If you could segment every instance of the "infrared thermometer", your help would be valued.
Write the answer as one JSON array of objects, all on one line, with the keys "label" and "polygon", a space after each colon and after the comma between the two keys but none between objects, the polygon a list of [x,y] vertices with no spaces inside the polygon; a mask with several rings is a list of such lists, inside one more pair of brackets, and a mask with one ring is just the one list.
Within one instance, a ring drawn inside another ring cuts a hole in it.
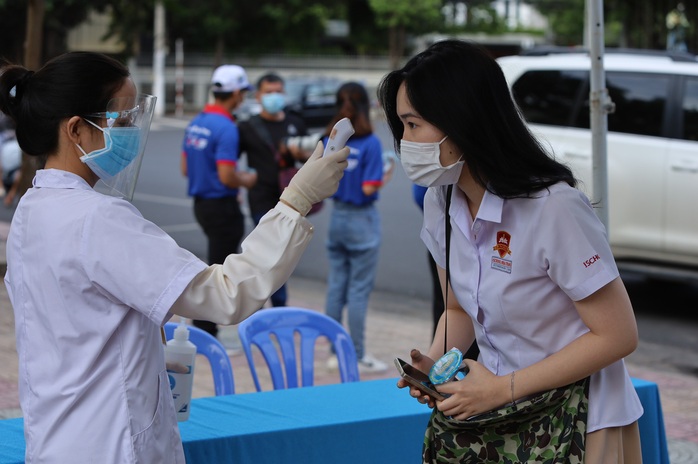
[{"label": "infrared thermometer", "polygon": [[323,153],[323,157],[329,154],[335,153],[344,147],[348,139],[353,135],[355,131],[349,119],[344,117],[335,124],[330,133]]}]

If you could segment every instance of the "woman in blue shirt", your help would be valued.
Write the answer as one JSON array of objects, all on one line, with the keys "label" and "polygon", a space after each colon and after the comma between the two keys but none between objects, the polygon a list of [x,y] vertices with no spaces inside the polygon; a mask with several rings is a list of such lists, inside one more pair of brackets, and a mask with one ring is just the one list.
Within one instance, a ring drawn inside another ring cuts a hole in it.
[{"label": "woman in blue shirt", "polygon": [[[327,245],[330,267],[326,303],[326,313],[341,324],[343,308],[347,306],[349,329],[359,361],[360,372],[376,372],[385,370],[387,365],[365,352],[365,326],[369,297],[373,288],[378,261],[381,237],[380,218],[374,202],[378,199],[378,190],[383,186],[383,163],[381,142],[373,132],[369,114],[369,99],[365,88],[357,82],[347,82],[339,88],[336,95],[337,113],[328,126],[328,134],[335,123],[342,118],[349,118],[355,130],[354,135],[347,142],[350,152],[348,160],[349,164],[334,196]],[[330,368],[336,360],[333,356],[330,360]]]}]

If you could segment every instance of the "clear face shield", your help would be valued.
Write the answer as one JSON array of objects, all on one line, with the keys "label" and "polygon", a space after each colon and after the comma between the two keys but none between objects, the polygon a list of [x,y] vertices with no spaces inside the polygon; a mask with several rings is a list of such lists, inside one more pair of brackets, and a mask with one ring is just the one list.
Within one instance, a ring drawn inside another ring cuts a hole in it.
[{"label": "clear face shield", "polygon": [[120,97],[112,99],[108,104],[106,112],[86,115],[85,117],[105,119],[106,124],[96,124],[86,118],[86,121],[102,131],[104,135],[104,147],[87,153],[78,145],[84,155],[80,159],[100,178],[94,189],[106,194],[123,198],[130,201],[133,196],[143,157],[146,143],[155,107],[156,97],[144,94],[140,94],[135,97]]}]

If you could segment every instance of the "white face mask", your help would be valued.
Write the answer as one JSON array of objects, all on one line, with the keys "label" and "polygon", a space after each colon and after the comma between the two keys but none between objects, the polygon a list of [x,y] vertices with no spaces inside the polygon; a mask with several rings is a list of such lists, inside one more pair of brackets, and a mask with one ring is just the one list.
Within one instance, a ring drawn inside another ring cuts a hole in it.
[{"label": "white face mask", "polygon": [[425,187],[448,185],[456,183],[460,176],[464,162],[460,160],[448,166],[443,167],[440,162],[440,145],[447,139],[446,135],[440,142],[423,143],[401,140],[400,145],[400,159],[407,176],[416,184]]}]

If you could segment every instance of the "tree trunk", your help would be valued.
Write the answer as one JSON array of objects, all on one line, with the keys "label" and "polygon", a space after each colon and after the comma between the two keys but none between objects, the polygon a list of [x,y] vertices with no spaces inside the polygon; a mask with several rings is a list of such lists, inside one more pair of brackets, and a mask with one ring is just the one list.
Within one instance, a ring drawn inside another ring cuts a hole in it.
[{"label": "tree trunk", "polygon": [[27,7],[27,17],[24,64],[28,69],[37,70],[41,65],[41,61],[43,30],[45,7],[44,0],[28,0]]},{"label": "tree trunk", "polygon": [[220,34],[217,39],[215,46],[214,63],[214,67],[217,67],[223,65],[224,52],[225,44],[222,34]]},{"label": "tree trunk", "polygon": [[[42,64],[42,51],[43,29],[45,10],[44,0],[28,0],[27,7],[27,17],[24,64],[27,69],[34,70],[38,70]],[[21,197],[29,188],[37,170],[37,165],[35,157],[30,157],[23,153],[21,166],[19,183],[17,189],[17,198]]]},{"label": "tree trunk", "polygon": [[[402,40],[400,39],[401,33],[404,37],[404,29],[400,26],[391,26],[389,29],[389,52],[388,50],[390,70],[394,70],[399,68],[402,52],[400,45]],[[403,50],[404,48],[404,40],[403,42]]]},{"label": "tree trunk", "polygon": [[395,60],[395,69],[399,68],[401,64],[402,59],[405,53],[406,43],[406,32],[404,26],[398,26],[397,37],[397,43]]}]

